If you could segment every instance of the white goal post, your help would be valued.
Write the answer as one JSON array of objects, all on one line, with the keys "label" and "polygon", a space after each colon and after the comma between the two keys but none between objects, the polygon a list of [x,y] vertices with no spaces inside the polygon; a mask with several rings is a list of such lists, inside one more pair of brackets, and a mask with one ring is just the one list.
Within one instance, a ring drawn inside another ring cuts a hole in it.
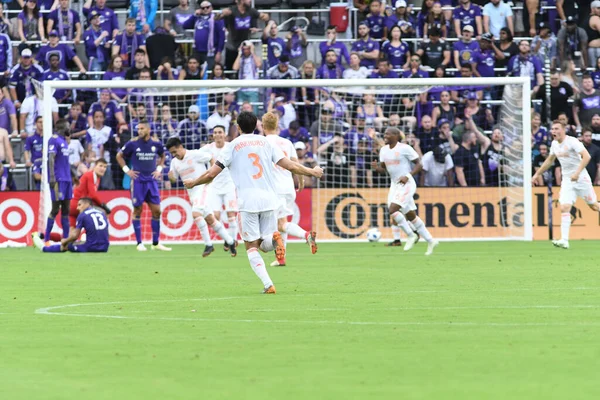
[{"label": "white goal post", "polygon": [[[52,97],[55,90],[60,89],[138,89],[151,89],[170,95],[179,91],[202,93],[202,91],[219,90],[228,88],[234,91],[247,88],[261,91],[277,88],[302,88],[307,87],[337,89],[343,92],[348,88],[374,87],[401,93],[417,94],[438,87],[501,87],[512,86],[520,89],[514,92],[519,95],[512,98],[513,104],[521,115],[514,132],[519,133],[520,160],[511,160],[521,163],[516,170],[519,176],[513,176],[513,183],[506,190],[514,195],[518,203],[518,210],[500,211],[500,219],[518,220],[518,230],[506,230],[495,235],[479,235],[476,230],[462,238],[459,229],[450,232],[450,236],[440,238],[448,240],[533,240],[532,186],[531,181],[532,161],[530,156],[531,152],[531,102],[530,81],[529,77],[504,77],[502,78],[433,78],[369,79],[335,80],[330,79],[274,80],[205,80],[175,81],[163,80],[141,81],[106,81],[102,80],[86,81],[44,81],[42,94],[44,142],[42,183],[41,220],[51,210],[50,193],[46,188],[48,180],[46,168],[47,164],[47,145],[53,131],[52,108]],[[313,229],[322,230],[327,229],[327,223],[320,224],[315,216],[326,213],[324,200],[313,203]],[[325,235],[323,239],[330,240],[365,239],[366,229],[361,229],[358,235]],[[387,196],[387,188],[381,188],[378,200],[379,204],[385,204]],[[365,221],[372,227],[382,223],[381,215]],[[313,199],[317,199],[318,193],[321,188],[313,188]],[[376,214],[380,212],[376,206],[368,212]],[[478,212],[485,213],[485,208],[480,203]],[[497,207],[499,199],[490,199]],[[435,205],[429,205],[432,210],[432,214],[436,212]],[[323,189],[324,196],[333,189]],[[511,168],[515,165],[509,165],[505,168]],[[336,208],[335,213],[342,212]],[[506,195],[498,194],[499,198]],[[417,194],[422,189],[418,187]],[[333,218],[340,217],[333,214]],[[364,224],[363,228],[370,227]],[[467,191],[464,196],[469,196]]]}]

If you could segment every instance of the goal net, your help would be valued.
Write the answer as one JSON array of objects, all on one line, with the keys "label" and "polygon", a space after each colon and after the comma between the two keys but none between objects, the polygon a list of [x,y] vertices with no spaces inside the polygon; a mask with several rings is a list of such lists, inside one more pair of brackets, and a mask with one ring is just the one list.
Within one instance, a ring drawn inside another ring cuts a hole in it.
[{"label": "goal net", "polygon": [[[529,83],[525,78],[411,79],[366,80],[156,81],[94,81],[94,91],[104,113],[89,114],[96,130],[104,126],[111,127],[110,138],[94,137],[94,131],[81,141],[87,157],[82,163],[92,163],[94,158],[104,157],[110,164],[107,176],[103,179],[101,196],[113,211],[109,217],[111,241],[128,243],[134,240],[131,218],[130,181],[116,164],[115,156],[120,146],[137,135],[137,126],[142,119],[150,122],[153,137],[163,145],[171,137],[179,137],[186,148],[216,147],[213,129],[223,125],[228,141],[238,136],[235,118],[241,110],[253,111],[260,116],[268,110],[280,115],[280,134],[293,142],[298,160],[306,166],[322,165],[326,173],[321,180],[305,179],[305,188],[297,193],[293,220],[306,230],[316,230],[322,240],[364,240],[370,227],[380,229],[386,241],[399,236],[390,219],[387,202],[390,180],[387,173],[374,169],[373,161],[379,160],[379,152],[386,144],[386,129],[397,126],[403,133],[403,142],[414,149],[422,160],[423,171],[415,177],[418,187],[415,199],[418,213],[436,238],[450,240],[531,240],[530,144],[529,133],[529,90],[522,90]],[[161,240],[167,242],[198,242],[201,238],[194,223],[187,193],[180,180],[171,184],[168,178],[170,156],[165,148],[166,167],[159,183],[161,190]],[[79,81],[45,81],[42,95],[45,144],[52,133],[52,103],[48,98],[57,89],[85,91],[91,82]],[[210,205],[226,226],[235,220],[236,206],[225,202]],[[42,186],[43,216],[39,223],[41,232],[50,206],[46,170]],[[150,240],[150,214],[147,209],[142,216],[143,241]],[[118,89],[127,94],[108,112],[106,101]],[[255,134],[262,134],[260,123]]]}]

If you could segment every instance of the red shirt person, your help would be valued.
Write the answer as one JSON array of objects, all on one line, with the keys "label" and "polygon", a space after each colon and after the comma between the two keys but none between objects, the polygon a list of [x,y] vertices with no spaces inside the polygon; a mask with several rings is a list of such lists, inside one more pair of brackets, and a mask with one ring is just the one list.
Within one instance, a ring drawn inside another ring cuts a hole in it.
[{"label": "red shirt person", "polygon": [[98,196],[98,189],[100,182],[106,171],[107,167],[107,162],[103,159],[99,159],[92,170],[85,173],[79,179],[80,183],[74,190],[73,197],[71,200],[71,205],[69,217],[71,222],[70,226],[74,228],[79,212],[76,205],[81,198],[89,198],[93,201],[94,205],[101,207],[108,214],[112,211],[102,202]]}]

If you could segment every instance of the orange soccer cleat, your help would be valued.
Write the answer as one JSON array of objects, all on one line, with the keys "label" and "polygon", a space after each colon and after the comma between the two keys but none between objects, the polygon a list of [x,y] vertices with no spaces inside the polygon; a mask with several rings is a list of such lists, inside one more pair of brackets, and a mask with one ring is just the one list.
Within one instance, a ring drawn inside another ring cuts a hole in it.
[{"label": "orange soccer cleat", "polygon": [[281,264],[285,264],[285,260],[286,252],[284,243],[280,233],[278,231],[273,234],[273,245],[278,263]]},{"label": "orange soccer cleat", "polygon": [[306,232],[305,238],[307,243],[310,247],[311,249],[311,253],[314,254],[317,252],[318,247],[316,243],[316,237],[317,233],[314,231],[310,232]]},{"label": "orange soccer cleat", "polygon": [[276,289],[274,285],[272,285],[267,288],[264,289],[262,293],[265,294],[276,294]]}]

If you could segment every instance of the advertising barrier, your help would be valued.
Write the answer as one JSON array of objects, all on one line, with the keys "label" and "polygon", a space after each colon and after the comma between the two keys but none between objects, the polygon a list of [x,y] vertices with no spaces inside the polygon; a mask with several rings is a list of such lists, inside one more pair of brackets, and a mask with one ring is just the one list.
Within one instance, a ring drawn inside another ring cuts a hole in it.
[{"label": "advertising barrier", "polygon": [[[28,242],[28,235],[38,229],[39,206],[40,192],[2,192],[0,196],[0,243],[9,240],[20,242]],[[201,241],[201,236],[193,220],[191,208],[186,191],[182,190],[166,190],[161,192],[161,207],[162,211],[161,232],[161,241]],[[100,191],[99,196],[113,210],[108,217],[110,239],[112,243],[135,241],[134,234],[131,224],[131,212],[132,208],[129,191]],[[295,213],[292,219],[305,229],[310,230],[312,218],[311,209],[311,189],[306,189],[297,194]],[[142,218],[143,241],[151,241],[150,213],[146,206]],[[57,218],[53,232],[62,232],[60,225],[60,218]]]},{"label": "advertising barrier", "polygon": [[[418,213],[434,237],[442,239],[487,238],[497,238],[510,236],[511,231],[520,231],[523,223],[522,204],[512,204],[505,198],[499,201],[489,199],[498,199],[498,188],[419,188],[415,200],[418,209]],[[387,189],[313,189],[313,227],[318,231],[320,239],[327,240],[354,239],[365,239],[366,230],[377,226],[382,232],[384,238],[391,238],[390,218],[387,209]],[[600,239],[600,219],[598,213],[591,211],[582,200],[578,200],[572,210],[573,222],[570,235],[571,239]],[[533,189],[533,208],[534,240],[547,240],[549,235],[548,220],[548,201],[547,188],[537,187]],[[560,219],[560,208],[557,201],[560,188],[553,188],[553,222],[555,235],[559,233]],[[596,191],[600,199],[600,187],[596,187]],[[467,189],[469,196],[464,196]]]}]

